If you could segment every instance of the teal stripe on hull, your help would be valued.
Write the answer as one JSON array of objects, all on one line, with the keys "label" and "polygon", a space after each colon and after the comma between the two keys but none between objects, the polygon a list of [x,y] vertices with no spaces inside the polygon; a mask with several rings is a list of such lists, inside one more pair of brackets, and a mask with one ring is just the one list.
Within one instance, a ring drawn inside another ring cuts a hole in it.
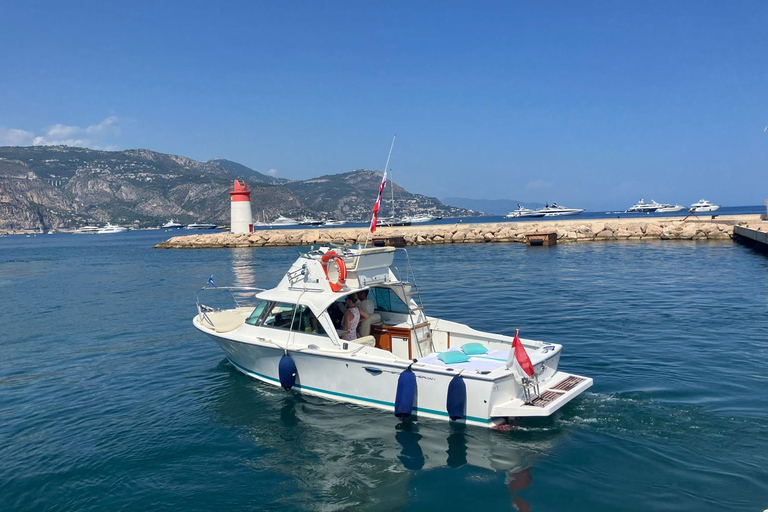
[{"label": "teal stripe on hull", "polygon": [[[294,388],[307,390],[319,393],[351,399],[374,404],[386,406],[394,411],[394,402],[383,401],[364,397],[336,392],[308,386],[304,386],[296,384]],[[231,364],[244,374],[256,377],[280,385],[279,379],[251,371],[244,368],[228,358]],[[448,417],[448,413],[446,412],[420,408],[414,408],[416,415],[420,412],[431,414],[443,417]],[[486,418],[468,417],[465,420],[487,424],[493,421]]]}]

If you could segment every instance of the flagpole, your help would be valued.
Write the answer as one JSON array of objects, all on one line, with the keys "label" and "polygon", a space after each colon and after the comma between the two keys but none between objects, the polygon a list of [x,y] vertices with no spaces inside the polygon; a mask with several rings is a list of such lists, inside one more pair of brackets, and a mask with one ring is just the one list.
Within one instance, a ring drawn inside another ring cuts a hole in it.
[{"label": "flagpole", "polygon": [[[391,156],[396,137],[394,133],[393,138],[384,169],[384,175],[385,177],[388,169]],[[368,243],[371,232],[370,225],[366,237],[366,241],[364,247],[365,249]],[[373,218],[371,222],[374,222]]]}]

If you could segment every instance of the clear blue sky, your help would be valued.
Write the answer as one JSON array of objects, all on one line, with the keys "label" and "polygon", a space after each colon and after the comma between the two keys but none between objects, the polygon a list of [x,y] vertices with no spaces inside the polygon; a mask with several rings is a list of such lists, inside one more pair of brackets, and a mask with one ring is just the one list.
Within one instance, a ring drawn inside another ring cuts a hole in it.
[{"label": "clear blue sky", "polygon": [[703,197],[723,205],[761,204],[768,195],[768,32],[768,1],[725,1],[576,2],[224,2],[3,2],[0,20],[0,145],[63,142],[113,149],[144,148],[205,160],[221,156],[281,177],[298,179],[361,168],[382,169],[393,133],[398,136],[391,164],[396,180],[411,191],[431,195],[546,202],[593,209],[625,208],[642,198],[687,205]]}]

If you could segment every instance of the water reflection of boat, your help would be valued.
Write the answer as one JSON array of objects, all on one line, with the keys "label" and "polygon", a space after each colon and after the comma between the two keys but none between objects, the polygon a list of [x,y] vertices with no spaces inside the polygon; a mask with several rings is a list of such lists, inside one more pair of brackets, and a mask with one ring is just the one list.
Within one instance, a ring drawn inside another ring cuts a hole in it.
[{"label": "water reflection of boat", "polygon": [[393,417],[383,418],[374,411],[358,409],[359,420],[351,424],[345,409],[356,406],[327,402],[315,397],[287,394],[281,390],[253,385],[227,362],[223,361],[216,369],[210,402],[217,420],[242,433],[240,442],[252,443],[254,452],[261,453],[257,465],[267,471],[285,472],[298,487],[292,494],[292,509],[318,510],[317,496],[322,496],[322,510],[401,510],[414,507],[414,491],[427,488],[458,489],[469,500],[483,492],[484,502],[515,503],[521,511],[527,503],[521,501],[520,491],[531,484],[535,465],[549,456],[565,438],[567,432],[554,426],[507,432],[468,428],[462,425],[430,421],[402,422]]}]

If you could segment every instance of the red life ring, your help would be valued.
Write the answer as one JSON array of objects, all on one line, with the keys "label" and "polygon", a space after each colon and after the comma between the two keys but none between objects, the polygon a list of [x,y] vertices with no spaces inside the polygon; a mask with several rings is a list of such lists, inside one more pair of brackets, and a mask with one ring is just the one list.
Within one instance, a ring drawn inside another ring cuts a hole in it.
[{"label": "red life ring", "polygon": [[[340,292],[344,287],[346,279],[346,266],[342,257],[334,251],[328,251],[322,256],[321,260],[326,277],[333,292]],[[334,282],[329,275],[328,270],[328,266],[335,263],[338,269],[338,279]]]}]

